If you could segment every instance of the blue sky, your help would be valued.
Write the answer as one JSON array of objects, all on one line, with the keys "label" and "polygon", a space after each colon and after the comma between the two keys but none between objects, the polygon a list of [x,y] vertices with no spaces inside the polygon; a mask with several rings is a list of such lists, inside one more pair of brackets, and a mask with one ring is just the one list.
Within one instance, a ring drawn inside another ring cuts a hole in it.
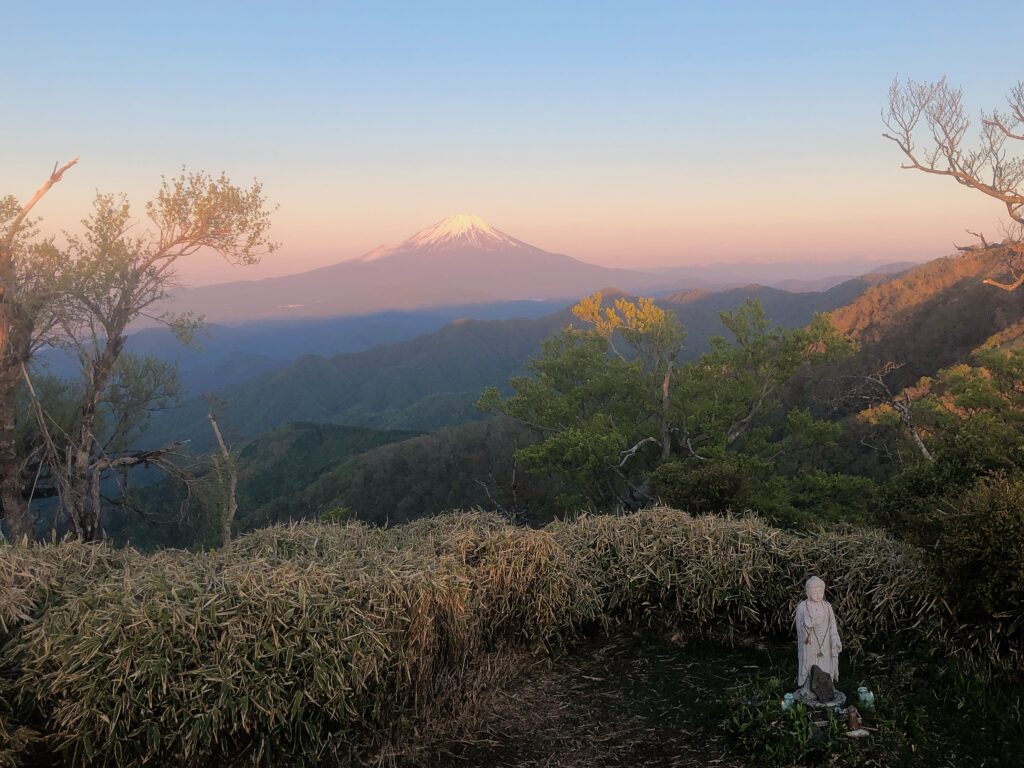
[{"label": "blue sky", "polygon": [[[283,251],[251,274],[280,274],[356,255],[457,212],[478,213],[498,228],[548,249],[607,264],[657,264],[775,258],[920,258],[945,254],[964,228],[995,227],[999,210],[955,185],[898,172],[899,152],[881,138],[880,112],[894,74],[930,79],[946,74],[964,88],[972,109],[996,107],[1023,73],[1019,50],[1024,9],[1013,4],[633,3],[57,3],[39,2],[6,8],[0,60],[8,76],[0,131],[4,192],[27,197],[56,160],[81,153],[82,162],[40,210],[50,227],[72,227],[97,189],[125,191],[140,202],[181,165],[260,179],[279,208],[276,229]],[[237,276],[221,266],[195,265],[188,274],[198,282]]]}]

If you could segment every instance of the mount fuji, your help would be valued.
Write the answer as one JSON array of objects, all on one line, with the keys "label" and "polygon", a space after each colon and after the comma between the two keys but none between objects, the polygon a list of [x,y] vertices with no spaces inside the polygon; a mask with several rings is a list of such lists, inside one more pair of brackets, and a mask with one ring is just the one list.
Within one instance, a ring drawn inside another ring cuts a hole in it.
[{"label": "mount fuji", "polygon": [[358,258],[290,276],[212,285],[180,291],[172,300],[172,310],[197,312],[213,322],[234,323],[265,319],[324,317],[364,314],[386,310],[401,310],[525,300],[574,299],[610,285],[629,290],[658,284],[658,275],[592,265],[564,255],[548,252],[501,232],[474,215],[457,214],[420,231],[395,246],[382,246]]}]

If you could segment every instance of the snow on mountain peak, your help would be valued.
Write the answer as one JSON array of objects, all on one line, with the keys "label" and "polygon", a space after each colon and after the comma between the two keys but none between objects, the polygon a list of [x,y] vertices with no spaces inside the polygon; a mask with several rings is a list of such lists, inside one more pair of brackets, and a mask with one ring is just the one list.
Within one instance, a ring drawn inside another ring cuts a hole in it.
[{"label": "snow on mountain peak", "polygon": [[474,230],[480,230],[486,232],[496,232],[483,219],[475,215],[461,214],[456,214],[449,217],[418,234],[428,233],[440,236],[450,235],[455,236]]},{"label": "snow on mountain peak", "polygon": [[522,242],[490,226],[481,217],[465,214],[455,214],[413,235],[395,247],[381,246],[362,257],[361,261],[372,261],[405,251],[414,250],[444,250],[460,247],[471,247],[484,250],[494,251],[511,247],[515,248],[528,247]]},{"label": "snow on mountain peak", "polygon": [[405,248],[448,247],[468,245],[483,248],[488,250],[517,244],[517,241],[492,227],[479,217],[465,214],[456,214],[410,237],[401,246]]}]

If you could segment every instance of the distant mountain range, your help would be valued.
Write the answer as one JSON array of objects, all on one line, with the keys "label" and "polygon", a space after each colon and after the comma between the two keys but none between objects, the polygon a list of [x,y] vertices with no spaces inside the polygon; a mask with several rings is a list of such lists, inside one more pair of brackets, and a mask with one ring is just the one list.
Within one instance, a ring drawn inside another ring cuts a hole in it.
[{"label": "distant mountain range", "polygon": [[[552,300],[452,306],[429,309],[381,312],[373,314],[322,318],[274,319],[236,325],[206,324],[197,335],[194,345],[185,346],[164,326],[141,329],[128,338],[126,349],[133,353],[176,362],[186,394],[195,395],[240,383],[281,368],[297,358],[310,354],[331,355],[364,351],[376,346],[396,343],[435,331],[453,321],[470,318],[481,320],[542,317],[562,309],[566,302]],[[49,373],[68,378],[78,375],[78,363],[72,354],[51,348],[41,355],[39,362]]]},{"label": "distant mountain range", "polygon": [[860,275],[832,275],[816,278],[805,279],[795,278],[786,279],[772,284],[772,287],[794,293],[807,292],[825,291],[835,286],[853,279],[858,276],[867,279],[885,279],[892,275],[896,275],[918,266],[916,262],[897,262],[881,265]]},{"label": "distant mountain range", "polygon": [[382,246],[361,257],[303,273],[268,279],[225,283],[182,290],[173,297],[168,310],[197,312],[213,323],[234,324],[262,320],[301,319],[362,315],[397,310],[418,310],[462,305],[554,300],[573,301],[604,286],[613,285],[628,292],[658,295],[696,288],[719,290],[757,282],[773,285],[783,279],[790,284],[778,286],[791,291],[823,291],[850,278],[830,275],[828,270],[852,269],[863,272],[864,262],[760,264],[727,264],[677,267],[650,271],[602,267],[538,248],[498,230],[475,216],[460,214],[448,218],[409,237],[397,246]]}]

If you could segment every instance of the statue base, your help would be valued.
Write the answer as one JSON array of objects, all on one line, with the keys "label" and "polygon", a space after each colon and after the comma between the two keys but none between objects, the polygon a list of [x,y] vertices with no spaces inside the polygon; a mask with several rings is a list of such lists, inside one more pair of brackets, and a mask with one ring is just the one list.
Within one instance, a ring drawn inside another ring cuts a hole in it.
[{"label": "statue base", "polygon": [[832,699],[828,701],[821,701],[815,693],[808,688],[805,687],[793,692],[794,700],[803,703],[811,709],[839,709],[844,707],[847,700],[846,695],[837,689],[834,691],[834,695]]}]

